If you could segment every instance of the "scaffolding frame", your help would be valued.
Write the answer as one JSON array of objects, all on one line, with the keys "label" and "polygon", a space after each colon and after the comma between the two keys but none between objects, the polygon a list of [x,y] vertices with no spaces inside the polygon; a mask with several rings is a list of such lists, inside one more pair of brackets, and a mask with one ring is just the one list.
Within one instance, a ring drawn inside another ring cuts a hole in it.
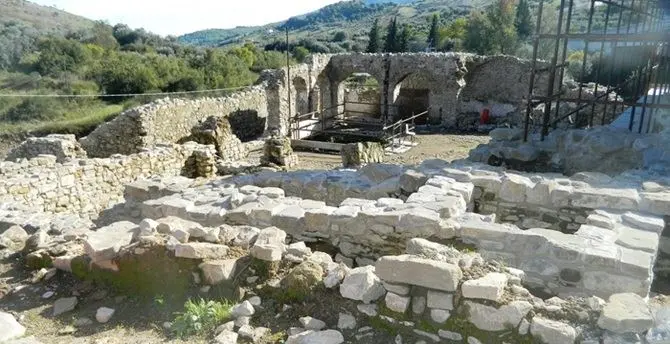
[{"label": "scaffolding frame", "polygon": [[[533,55],[524,128],[524,141],[528,141],[530,134],[540,130],[540,139],[544,141],[551,129],[556,129],[558,124],[574,116],[587,112],[587,127],[606,124],[614,120],[616,115],[630,110],[629,131],[644,132],[645,116],[651,117],[657,109],[670,109],[670,105],[660,103],[661,94],[670,91],[670,70],[667,63],[670,52],[668,41],[667,12],[659,0],[559,0],[553,1],[541,0],[537,9],[535,33],[533,37]],[[570,65],[569,49],[576,44],[584,47],[572,51],[581,51],[583,55],[579,75],[576,79],[578,86],[578,97],[568,96],[565,86],[569,77],[567,69]],[[596,80],[593,98],[584,98],[584,90],[589,78]],[[620,70],[618,66],[633,66],[631,74],[623,80],[616,76]],[[542,17],[558,2],[556,23]],[[583,15],[587,11],[587,27],[579,26],[575,19],[579,14]],[[533,116],[537,107],[544,104],[540,122]],[[638,58],[633,54],[625,54],[625,49],[641,53],[648,48],[648,53]],[[540,59],[540,49],[550,49],[549,58]],[[594,123],[597,106],[602,112],[600,123]],[[587,73],[587,67],[592,59],[596,62],[597,67]],[[539,77],[547,77],[546,88],[541,90]],[[572,109],[563,114],[560,109],[570,103]],[[638,115],[639,126],[634,127]],[[623,99],[618,95],[626,95]]]}]

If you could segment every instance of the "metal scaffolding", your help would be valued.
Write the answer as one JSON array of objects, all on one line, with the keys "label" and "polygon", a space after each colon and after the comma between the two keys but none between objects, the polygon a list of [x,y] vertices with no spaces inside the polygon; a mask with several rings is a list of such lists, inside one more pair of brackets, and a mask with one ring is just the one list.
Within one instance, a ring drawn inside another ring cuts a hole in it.
[{"label": "metal scaffolding", "polygon": [[[616,120],[620,122],[624,115],[630,131],[644,132],[652,117],[661,109],[670,109],[670,104],[661,102],[661,97],[670,91],[670,72],[668,61],[670,50],[668,43],[668,12],[664,7],[666,1],[652,0],[562,0],[553,2],[541,0],[537,9],[536,30],[533,40],[533,57],[525,124],[525,140],[529,140],[529,134],[539,132],[542,140],[560,124],[570,120],[572,126],[585,127],[608,124]],[[577,94],[568,91],[566,85],[573,79],[578,89]],[[592,94],[586,96],[587,87]],[[580,117],[582,121],[575,121],[575,117]]]}]

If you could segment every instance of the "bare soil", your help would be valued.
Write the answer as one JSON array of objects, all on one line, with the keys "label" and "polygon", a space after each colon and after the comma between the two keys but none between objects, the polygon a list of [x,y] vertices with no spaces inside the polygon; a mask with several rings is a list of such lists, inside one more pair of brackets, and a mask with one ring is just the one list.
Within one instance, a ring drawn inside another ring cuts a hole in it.
[{"label": "bare soil", "polygon": [[[429,159],[439,159],[450,161],[466,158],[471,150],[481,144],[485,144],[490,141],[490,137],[486,135],[468,135],[446,134],[424,134],[416,136],[418,145],[405,153],[387,156],[386,163],[406,165],[415,165]],[[298,152],[300,163],[297,169],[303,169],[307,170],[316,169],[332,169],[341,167],[341,159],[339,155],[331,154],[324,154],[308,152]]]}]

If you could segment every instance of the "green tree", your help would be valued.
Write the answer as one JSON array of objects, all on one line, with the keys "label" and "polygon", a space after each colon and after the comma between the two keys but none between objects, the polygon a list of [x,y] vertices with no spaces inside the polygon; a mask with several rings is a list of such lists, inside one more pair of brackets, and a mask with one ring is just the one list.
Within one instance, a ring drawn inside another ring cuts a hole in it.
[{"label": "green tree", "polygon": [[490,32],[492,39],[493,49],[496,53],[507,54],[511,54],[516,51],[518,40],[515,25],[515,0],[498,0],[488,7],[487,14],[488,18],[491,25],[490,29],[493,30]]},{"label": "green tree", "polygon": [[47,76],[58,76],[65,72],[76,72],[89,58],[87,51],[82,44],[77,41],[53,37],[41,40],[38,44],[39,56],[35,65],[35,69],[41,74]]},{"label": "green tree", "polygon": [[160,81],[154,69],[148,66],[143,56],[132,53],[120,53],[111,55],[105,62],[101,64],[101,69],[96,72],[96,79],[101,86],[104,93],[111,94],[140,94],[159,89]]},{"label": "green tree", "polygon": [[490,34],[491,30],[491,25],[487,17],[481,12],[476,11],[471,13],[467,26],[464,44],[466,50],[482,55],[490,54],[492,50],[492,44]]},{"label": "green tree", "polygon": [[397,18],[393,18],[390,22],[387,30],[387,34],[384,47],[384,52],[388,52],[393,53],[399,51],[399,35],[397,23]]},{"label": "green tree", "polygon": [[409,43],[412,38],[413,34],[410,25],[405,24],[407,25],[404,25],[399,37],[398,42],[398,52],[407,52],[409,49]]},{"label": "green tree", "polygon": [[346,32],[342,31],[337,31],[339,32],[335,33],[333,40],[335,42],[343,42],[347,40],[347,36]]},{"label": "green tree", "polygon": [[251,84],[254,80],[254,76],[249,70],[244,61],[236,56],[226,54],[219,50],[209,49],[205,55],[204,64],[205,66],[203,70],[204,75],[205,85],[210,88],[224,88],[244,86]]},{"label": "green tree", "polygon": [[439,20],[439,16],[438,14],[434,14],[432,18],[431,28],[429,33],[428,36],[427,42],[431,48],[437,50],[440,42],[439,32],[440,32]]},{"label": "green tree", "polygon": [[234,48],[229,51],[229,53],[241,59],[249,67],[253,66],[253,65],[255,61],[255,55],[253,50],[249,49],[249,47],[245,45],[246,46],[238,47]]},{"label": "green tree", "polygon": [[527,0],[519,0],[517,7],[515,22],[515,26],[518,37],[523,40],[527,39],[532,33],[533,27],[532,18],[528,2]]},{"label": "green tree", "polygon": [[309,56],[310,52],[307,48],[300,46],[298,46],[294,48],[293,52],[293,56],[298,62],[303,63],[308,56]]},{"label": "green tree", "polygon": [[378,19],[375,19],[373,26],[369,34],[369,41],[368,46],[366,50],[366,52],[371,53],[375,53],[379,52],[380,48],[379,44],[380,42],[379,22]]}]

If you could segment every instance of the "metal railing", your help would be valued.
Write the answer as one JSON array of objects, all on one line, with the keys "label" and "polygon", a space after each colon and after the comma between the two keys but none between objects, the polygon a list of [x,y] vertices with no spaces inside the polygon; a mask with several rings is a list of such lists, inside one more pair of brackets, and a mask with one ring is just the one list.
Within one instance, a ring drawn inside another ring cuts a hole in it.
[{"label": "metal railing", "polygon": [[[539,129],[542,140],[567,119],[574,117],[583,119],[575,126],[586,127],[608,124],[624,113],[631,118],[620,117],[627,121],[629,131],[643,132],[645,124],[651,125],[650,117],[662,109],[669,109],[670,105],[660,103],[661,96],[670,90],[670,70],[668,66],[669,49],[668,45],[667,14],[657,0],[590,0],[589,7],[578,6],[583,2],[576,0],[561,0],[558,9],[558,20],[554,23],[548,23],[553,17],[543,18],[546,10],[553,10],[549,1],[541,0],[537,10],[536,32],[533,38],[533,59],[524,127],[525,131],[524,140],[528,140],[530,133]],[[576,96],[566,88],[566,80],[574,77],[578,87]],[[587,13],[588,21],[580,27],[575,21],[576,16]],[[571,55],[570,47],[580,47],[572,53],[581,51],[581,55]],[[541,118],[532,118],[535,112],[542,112]],[[575,65],[579,68],[578,72],[567,69]],[[592,95],[585,94],[588,86]],[[536,109],[544,103],[544,110]]]}]

